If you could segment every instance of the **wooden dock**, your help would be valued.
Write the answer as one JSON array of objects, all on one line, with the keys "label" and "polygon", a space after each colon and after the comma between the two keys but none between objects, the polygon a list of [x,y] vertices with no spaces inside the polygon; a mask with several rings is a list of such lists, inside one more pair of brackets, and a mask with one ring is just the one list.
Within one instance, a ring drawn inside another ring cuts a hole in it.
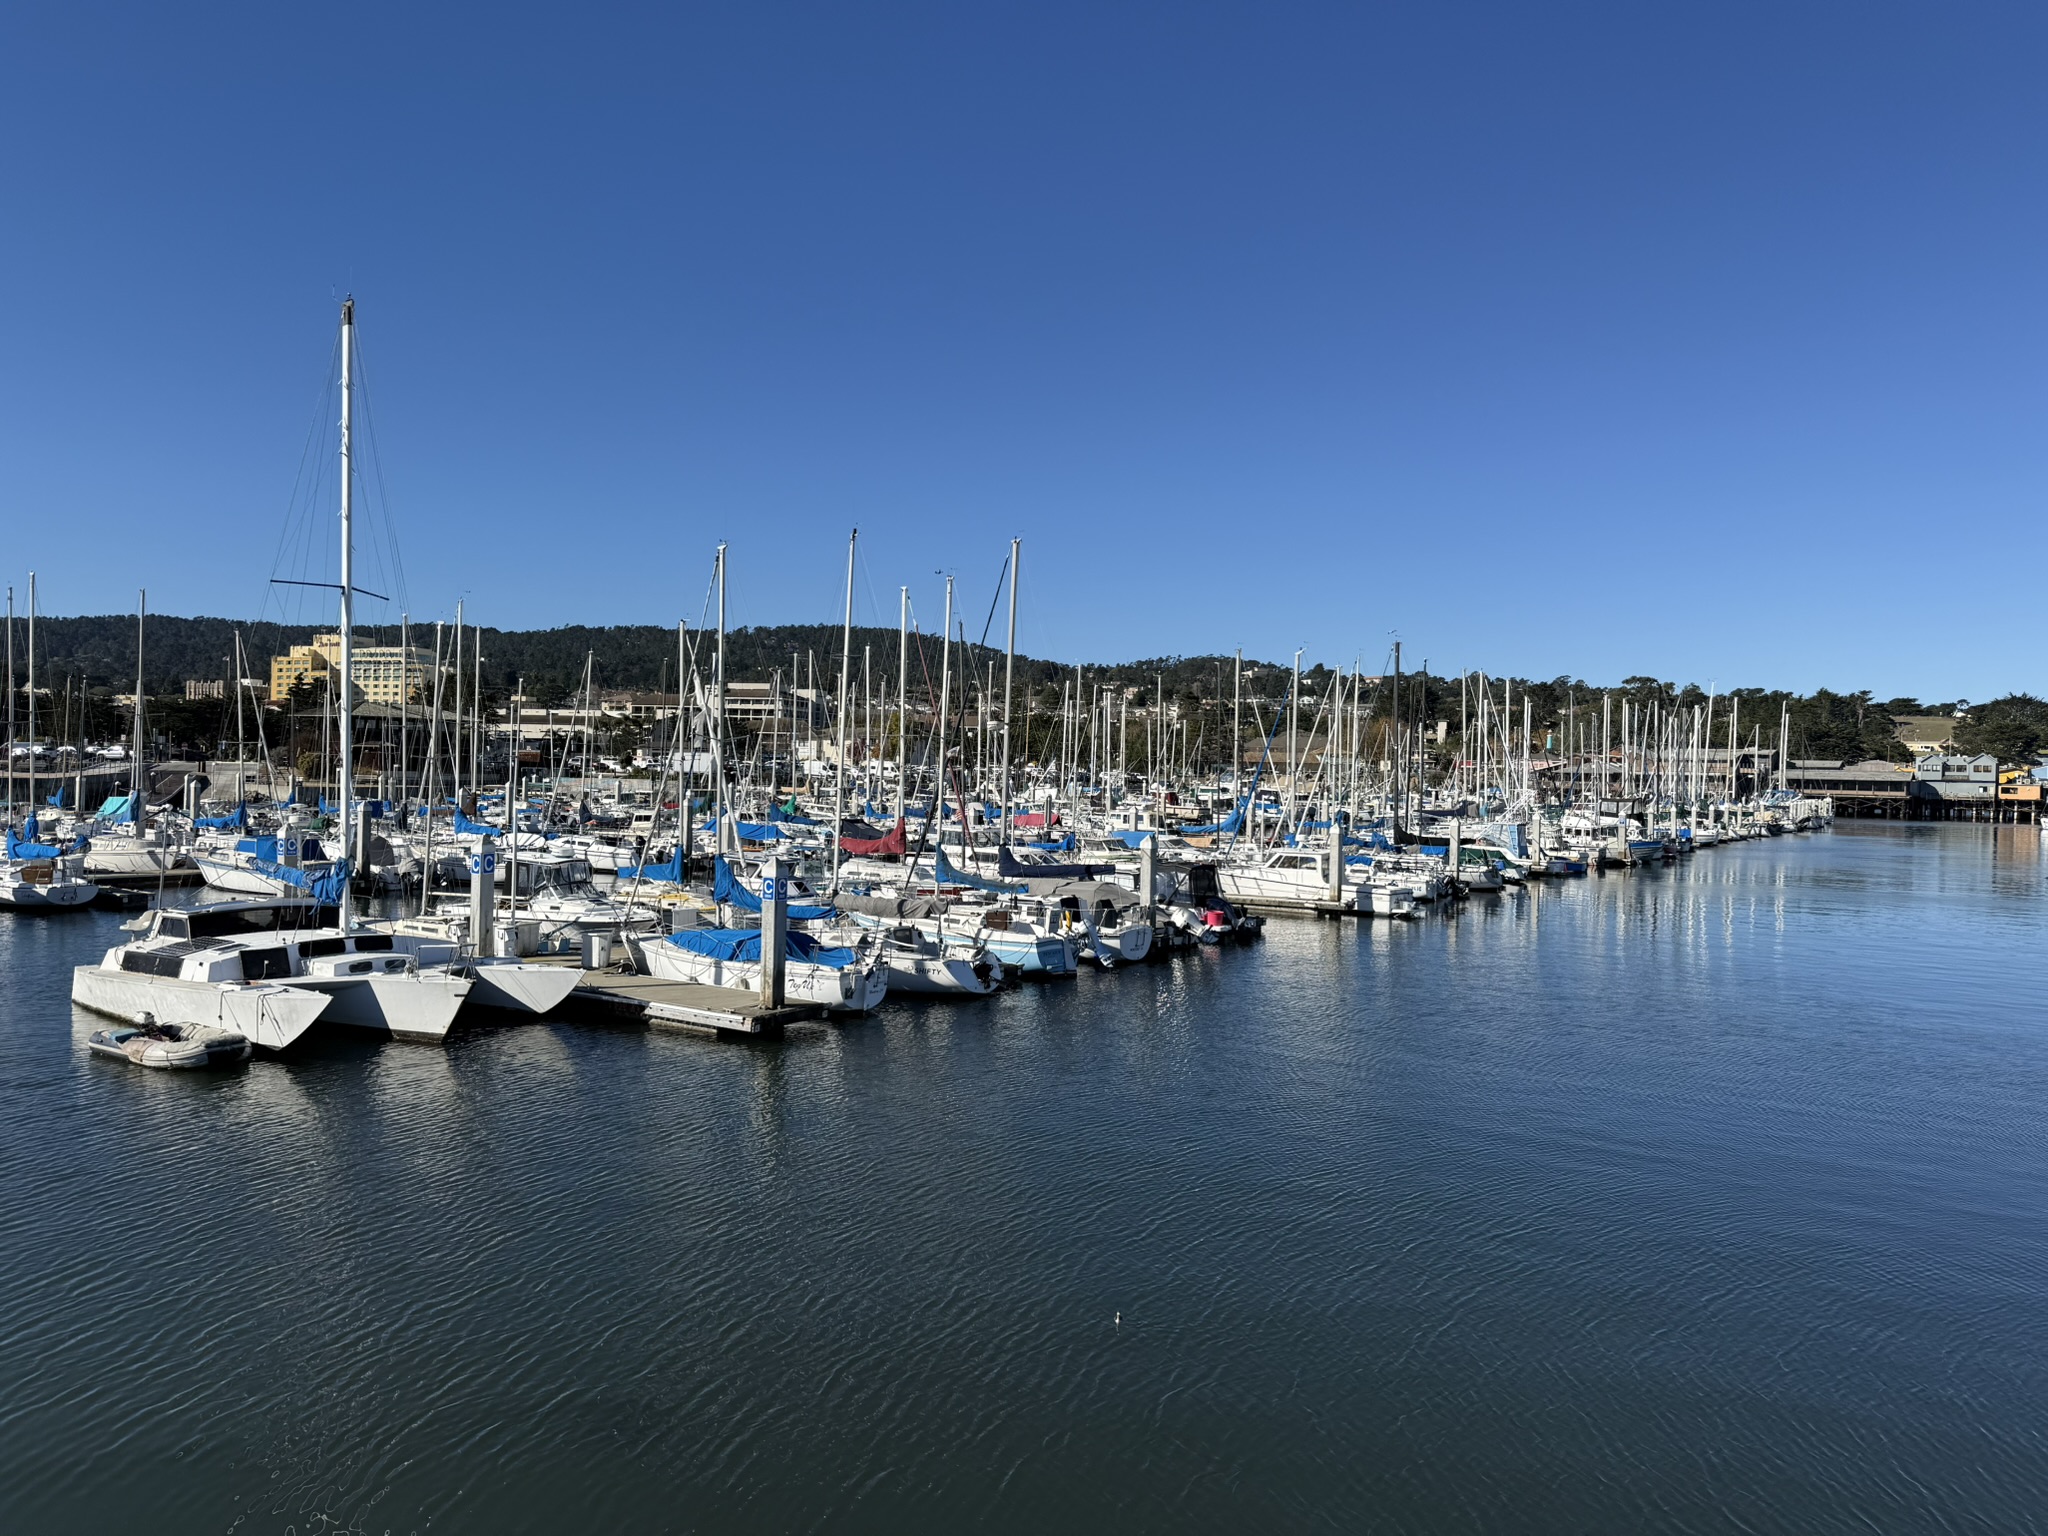
[{"label": "wooden dock", "polygon": [[[657,1027],[762,1038],[780,1035],[785,1025],[818,1018],[826,1011],[816,1004],[787,1004],[780,1008],[767,1008],[754,992],[673,981],[646,975],[614,971],[587,971],[565,1006],[565,1011],[582,1009],[621,1021],[638,1021]],[[563,963],[574,963],[572,957],[561,957]]]}]

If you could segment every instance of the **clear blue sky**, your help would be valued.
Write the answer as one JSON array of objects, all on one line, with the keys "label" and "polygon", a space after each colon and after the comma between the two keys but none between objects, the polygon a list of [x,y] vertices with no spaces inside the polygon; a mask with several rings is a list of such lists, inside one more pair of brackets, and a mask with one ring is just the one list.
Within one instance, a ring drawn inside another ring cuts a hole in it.
[{"label": "clear blue sky", "polygon": [[342,291],[358,296],[381,470],[416,617],[469,612],[497,626],[695,619],[716,540],[730,540],[734,623],[836,619],[848,527],[862,527],[861,620],[893,624],[899,583],[935,625],[939,568],[958,571],[977,631],[1010,536],[1025,538],[1022,648],[1077,660],[1227,649],[1377,664],[1394,632],[1434,668],[1858,688],[1944,698],[2044,687],[2032,643],[2043,573],[2048,12],[2038,5],[994,5],[15,7],[0,52],[0,520],[13,583],[37,567],[52,612],[124,610],[144,583],[161,612],[261,615],[289,517]]}]

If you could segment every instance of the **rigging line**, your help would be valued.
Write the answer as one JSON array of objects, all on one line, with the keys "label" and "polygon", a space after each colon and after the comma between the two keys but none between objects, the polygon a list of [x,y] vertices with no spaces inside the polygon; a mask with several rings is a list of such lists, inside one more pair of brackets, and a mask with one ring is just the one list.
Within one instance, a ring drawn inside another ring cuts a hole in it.
[{"label": "rigging line", "polygon": [[[301,490],[305,489],[309,471],[317,478],[317,464],[314,455],[338,369],[340,337],[337,329],[319,386],[315,394],[313,420],[309,426],[298,471],[287,503],[271,574],[276,575],[286,556],[295,524],[294,514],[297,509]],[[266,588],[265,609],[270,595]]]},{"label": "rigging line", "polygon": [[366,445],[377,485],[377,500],[380,525],[389,551],[399,599],[409,607],[409,595],[395,521],[378,444],[376,420],[370,386],[369,373],[358,327],[356,363],[362,395]]},{"label": "rigging line", "polygon": [[985,649],[989,630],[992,626],[994,616],[1001,599],[1003,584],[1009,570],[1010,558],[1006,553],[995,587],[995,591],[979,645]]}]

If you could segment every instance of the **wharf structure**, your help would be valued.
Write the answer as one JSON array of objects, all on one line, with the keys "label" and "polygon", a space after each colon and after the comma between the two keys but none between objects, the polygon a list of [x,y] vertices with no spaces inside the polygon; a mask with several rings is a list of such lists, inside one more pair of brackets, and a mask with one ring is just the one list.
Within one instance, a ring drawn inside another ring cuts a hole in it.
[{"label": "wharf structure", "polygon": [[1806,795],[1832,799],[1837,816],[1919,821],[2039,822],[2044,788],[2027,773],[2001,772],[1994,754],[1928,753],[1907,764],[1884,761],[1794,760],[1784,773],[1785,786]]}]

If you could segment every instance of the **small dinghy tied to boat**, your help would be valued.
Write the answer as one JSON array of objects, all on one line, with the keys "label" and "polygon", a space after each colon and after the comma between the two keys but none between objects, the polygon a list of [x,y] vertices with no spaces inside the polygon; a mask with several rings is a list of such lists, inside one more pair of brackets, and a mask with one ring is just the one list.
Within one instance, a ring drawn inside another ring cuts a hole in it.
[{"label": "small dinghy tied to boat", "polygon": [[159,1023],[149,1014],[141,1014],[135,1024],[93,1031],[87,1041],[93,1053],[147,1067],[166,1069],[198,1069],[247,1061],[251,1053],[250,1041],[238,1031],[220,1025]]}]

